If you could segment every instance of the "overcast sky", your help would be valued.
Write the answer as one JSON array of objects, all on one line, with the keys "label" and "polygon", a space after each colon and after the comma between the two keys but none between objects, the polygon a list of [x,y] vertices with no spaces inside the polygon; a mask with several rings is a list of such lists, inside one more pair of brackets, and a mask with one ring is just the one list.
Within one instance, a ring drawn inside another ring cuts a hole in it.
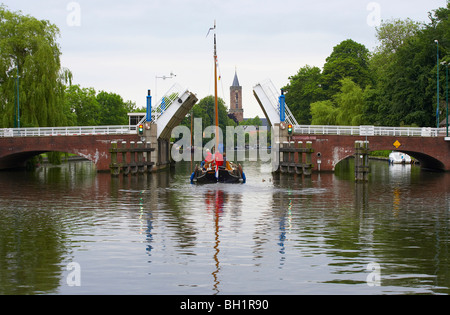
[{"label": "overcast sky", "polygon": [[[232,83],[236,68],[243,91],[244,117],[249,118],[263,114],[253,95],[252,89],[255,84],[269,78],[279,89],[288,83],[288,77],[296,74],[299,68],[308,65],[322,67],[335,45],[348,38],[365,45],[371,52],[376,45],[375,26],[382,20],[411,18],[416,21],[428,22],[428,12],[446,5],[446,0],[314,0],[126,0],[0,0],[8,9],[51,21],[60,28],[61,34],[59,41],[62,53],[62,66],[72,70],[75,84],[119,94],[126,100],[134,101],[138,107],[144,107],[148,88],[159,98],[176,82],[197,95],[199,99],[214,93],[213,76],[213,36],[206,37],[209,28],[217,21],[218,56],[221,79],[219,83],[219,95],[229,105],[229,87]],[[155,79],[167,75],[172,72],[177,76],[173,79]]]}]

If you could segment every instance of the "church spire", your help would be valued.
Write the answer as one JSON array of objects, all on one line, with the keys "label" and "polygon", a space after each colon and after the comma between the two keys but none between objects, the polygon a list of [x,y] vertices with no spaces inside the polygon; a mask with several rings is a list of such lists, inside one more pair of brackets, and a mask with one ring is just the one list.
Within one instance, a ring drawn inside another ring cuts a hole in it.
[{"label": "church spire", "polygon": [[240,86],[239,81],[237,75],[237,70],[235,70],[235,74],[232,86],[235,87],[236,87]]}]

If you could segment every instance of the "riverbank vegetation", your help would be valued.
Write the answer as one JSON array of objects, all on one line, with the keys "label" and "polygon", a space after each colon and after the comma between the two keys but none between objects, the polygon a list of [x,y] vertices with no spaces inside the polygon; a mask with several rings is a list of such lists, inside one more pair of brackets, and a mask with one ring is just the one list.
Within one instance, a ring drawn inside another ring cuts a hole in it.
[{"label": "riverbank vegetation", "polygon": [[6,6],[0,4],[0,128],[25,127],[42,127],[84,125],[121,125],[128,124],[127,113],[135,110],[135,103],[128,101],[124,101],[121,96],[114,93],[102,91],[97,93],[93,88],[84,88],[72,84],[73,76],[70,70],[62,67],[60,59],[62,53],[57,41],[60,36],[59,27],[46,20],[39,20],[31,16],[16,12],[9,11]]},{"label": "riverbank vegetation", "polygon": [[[345,40],[335,46],[322,68],[306,65],[300,68],[297,73],[291,76],[285,88],[287,104],[300,124],[353,125],[367,124],[393,126],[435,126],[437,105],[436,85],[438,52],[440,61],[450,63],[450,24],[449,20],[450,6],[449,2],[445,8],[439,8],[429,13],[429,23],[421,23],[408,19],[403,20],[395,19],[382,21],[376,30],[378,45],[372,53],[365,46],[350,39]],[[37,19],[19,12],[10,12],[5,5],[0,5],[0,128],[75,125],[122,125],[128,123],[127,113],[138,111],[134,102],[123,100],[121,96],[113,92],[97,91],[92,87],[83,87],[73,83],[73,76],[69,69],[62,68],[60,60],[61,52],[57,39],[60,35],[58,27],[49,21]],[[212,96],[207,96],[194,106],[192,114],[203,119],[203,126],[214,124],[211,108]],[[445,117],[445,66],[440,65],[439,92],[441,102],[440,117]],[[221,127],[237,124],[228,117],[225,101],[219,100],[219,119]],[[258,123],[259,117],[240,124]],[[182,124],[190,125],[190,115]]]},{"label": "riverbank vegetation", "polygon": [[[322,68],[306,65],[299,69],[297,73],[289,78],[289,82],[284,88],[286,92],[286,102],[300,124],[335,125],[359,125],[363,124],[393,126],[436,126],[437,96],[437,53],[441,62],[450,63],[450,2],[446,8],[440,8],[430,12],[428,23],[421,23],[408,19],[403,20],[395,19],[384,21],[376,29],[376,36],[379,44],[372,53],[363,45],[349,39],[336,45]],[[445,65],[439,65],[440,77],[439,75],[440,117],[445,117],[446,112],[445,93],[446,84]]]}]

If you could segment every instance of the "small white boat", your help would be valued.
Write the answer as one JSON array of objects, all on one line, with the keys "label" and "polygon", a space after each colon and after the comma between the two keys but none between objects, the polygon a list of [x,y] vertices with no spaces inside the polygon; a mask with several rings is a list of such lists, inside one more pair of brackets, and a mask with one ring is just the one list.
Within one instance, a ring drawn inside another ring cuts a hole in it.
[{"label": "small white boat", "polygon": [[390,164],[411,164],[411,158],[410,156],[406,154],[401,152],[400,152],[395,151],[391,152],[389,156],[389,160]]}]

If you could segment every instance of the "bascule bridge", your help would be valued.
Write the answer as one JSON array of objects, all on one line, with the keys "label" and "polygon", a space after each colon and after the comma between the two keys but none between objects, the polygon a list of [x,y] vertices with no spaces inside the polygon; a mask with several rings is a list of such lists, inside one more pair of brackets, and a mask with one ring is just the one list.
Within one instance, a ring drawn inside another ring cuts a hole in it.
[{"label": "bascule bridge", "polygon": [[[12,128],[0,129],[0,169],[24,167],[27,160],[36,155],[53,151],[72,153],[92,161],[95,165],[98,171],[111,171],[140,172],[157,170],[166,167],[170,162],[170,138],[172,129],[178,125],[198,100],[195,94],[175,84],[151,109],[137,125],[133,124],[125,126],[87,126],[28,128]],[[292,172],[334,171],[336,165],[342,160],[359,152],[354,144],[367,141],[369,145],[366,151],[383,150],[394,150],[406,153],[417,159],[423,168],[450,171],[450,138],[445,137],[446,132],[445,128],[421,128],[366,126],[325,126],[299,125],[285,103],[283,93],[276,89],[269,79],[253,86],[253,93],[272,128],[272,150],[276,156],[273,160],[278,163],[280,168]]]},{"label": "bascule bridge", "polygon": [[[12,128],[0,129],[0,170],[4,169],[25,167],[26,161],[34,156],[44,153],[54,151],[72,153],[90,160],[95,164],[97,171],[108,171],[113,167],[126,168],[126,171],[153,171],[166,167],[170,162],[170,140],[171,130],[181,122],[184,117],[197,101],[197,97],[192,93],[176,83],[151,109],[144,119],[137,124],[122,126],[82,126],[31,128]],[[144,128],[140,131],[138,130],[140,125]],[[151,96],[147,96],[147,100],[151,100]],[[152,119],[146,119],[148,115]],[[116,156],[116,160],[111,159]]]}]

